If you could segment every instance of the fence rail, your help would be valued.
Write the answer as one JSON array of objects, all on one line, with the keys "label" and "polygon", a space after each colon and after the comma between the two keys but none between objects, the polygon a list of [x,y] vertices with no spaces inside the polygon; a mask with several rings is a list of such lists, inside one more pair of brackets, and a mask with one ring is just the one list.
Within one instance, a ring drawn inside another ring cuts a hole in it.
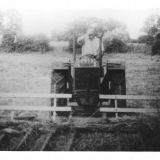
[{"label": "fence rail", "polygon": [[[0,93],[0,97],[3,98],[72,98],[72,94],[65,94],[51,93],[45,94],[41,93],[43,94],[35,93]],[[122,99],[143,100],[160,100],[160,96],[154,96],[138,95],[106,95],[100,94],[99,97],[101,99]]]},{"label": "fence rail", "polygon": [[160,109],[156,109],[150,108],[151,109],[147,108],[148,109],[142,108],[108,108],[102,107],[101,109],[100,107],[100,112],[112,112],[119,113],[117,112],[122,113],[148,113],[146,112],[151,113],[158,112],[159,110]]},{"label": "fence rail", "polygon": [[50,93],[46,94],[31,93],[0,93],[0,97],[3,98],[72,98],[72,94],[59,94],[55,93],[49,94]]},{"label": "fence rail", "polygon": [[71,111],[71,107],[69,106],[54,107],[46,106],[0,106],[0,110],[6,110],[21,111],[50,111],[55,112],[57,111],[62,112],[64,111],[69,112]]},{"label": "fence rail", "polygon": [[99,98],[102,99],[116,99],[119,100],[117,99],[122,100],[160,100],[160,96],[153,96],[139,95],[99,95]]}]

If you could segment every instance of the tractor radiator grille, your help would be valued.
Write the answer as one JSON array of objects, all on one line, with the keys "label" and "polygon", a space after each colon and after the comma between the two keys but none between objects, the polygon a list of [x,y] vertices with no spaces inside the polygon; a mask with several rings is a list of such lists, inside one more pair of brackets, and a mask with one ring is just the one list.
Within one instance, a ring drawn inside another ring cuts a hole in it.
[{"label": "tractor radiator grille", "polygon": [[99,84],[100,76],[100,72],[99,68],[75,68],[75,90],[84,90],[86,91],[99,90]]}]

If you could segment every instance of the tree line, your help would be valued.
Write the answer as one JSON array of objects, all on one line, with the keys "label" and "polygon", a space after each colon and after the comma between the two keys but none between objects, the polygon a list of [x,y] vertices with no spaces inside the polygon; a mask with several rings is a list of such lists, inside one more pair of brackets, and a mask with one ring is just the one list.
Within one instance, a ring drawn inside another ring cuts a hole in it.
[{"label": "tree line", "polygon": [[[148,48],[143,45],[150,46],[152,49],[152,54],[160,54],[160,15],[150,15],[146,20],[142,29],[141,29],[144,34],[135,39],[130,38],[126,25],[119,21],[112,19],[107,20],[93,17],[85,18],[79,18],[69,23],[67,29],[64,31],[59,33],[55,32],[52,33],[50,39],[44,34],[32,35],[32,36],[24,34],[22,27],[22,19],[20,13],[16,10],[11,9],[5,12],[0,12],[0,31],[1,39],[0,50],[7,52],[19,52],[21,53],[29,51],[30,52],[39,52],[44,53],[53,49],[49,44],[50,41],[69,41],[69,46],[68,50],[72,52],[73,46],[73,36],[76,36],[76,38],[86,33],[89,27],[95,26],[95,34],[103,30],[104,34],[103,38],[104,48],[106,53],[115,53],[132,52],[133,50],[137,52],[143,50],[144,54]],[[77,43],[76,46],[77,48],[81,48]],[[137,50],[134,48],[139,48]]]}]

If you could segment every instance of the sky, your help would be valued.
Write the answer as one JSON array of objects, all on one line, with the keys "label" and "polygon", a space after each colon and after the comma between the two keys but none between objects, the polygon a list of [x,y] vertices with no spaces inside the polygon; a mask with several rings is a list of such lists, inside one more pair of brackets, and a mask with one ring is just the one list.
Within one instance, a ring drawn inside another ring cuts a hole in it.
[{"label": "sky", "polygon": [[157,0],[143,1],[145,0],[0,0],[0,10],[5,11],[9,9],[16,9],[20,14],[22,18],[23,29],[25,33],[30,34],[46,33],[48,36],[54,31],[63,31],[71,21],[78,18],[91,17],[95,17],[105,19],[114,19],[123,22],[126,26],[129,33],[132,38],[137,38],[141,33],[142,35],[141,29],[143,26],[145,19],[151,14],[157,12],[157,7],[160,6],[160,2]]}]

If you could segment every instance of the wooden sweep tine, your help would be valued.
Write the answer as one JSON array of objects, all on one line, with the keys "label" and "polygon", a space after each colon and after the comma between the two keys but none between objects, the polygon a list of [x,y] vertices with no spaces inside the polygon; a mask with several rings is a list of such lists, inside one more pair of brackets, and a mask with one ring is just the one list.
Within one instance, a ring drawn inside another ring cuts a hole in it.
[{"label": "wooden sweep tine", "polygon": [[64,151],[70,151],[74,140],[76,134],[76,130],[74,130],[74,131],[70,133],[67,144],[65,146]]},{"label": "wooden sweep tine", "polygon": [[26,141],[28,137],[31,133],[33,130],[33,128],[30,128],[29,130],[24,136],[20,142],[14,150],[17,150],[15,151],[19,150],[19,149]]},{"label": "wooden sweep tine", "polygon": [[44,151],[45,148],[53,134],[57,131],[56,130],[52,130],[47,136],[41,148],[40,147],[40,151]]},{"label": "wooden sweep tine", "polygon": [[5,136],[5,133],[4,133],[0,135],[0,141],[2,141]]}]

